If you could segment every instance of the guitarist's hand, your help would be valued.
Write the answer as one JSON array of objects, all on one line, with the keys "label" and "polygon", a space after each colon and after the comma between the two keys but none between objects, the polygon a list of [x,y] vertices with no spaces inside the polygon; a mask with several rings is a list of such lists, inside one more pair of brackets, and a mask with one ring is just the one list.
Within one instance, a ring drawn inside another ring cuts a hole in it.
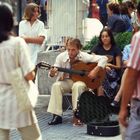
[{"label": "guitarist's hand", "polygon": [[106,72],[112,71],[110,70],[112,69],[108,66],[106,66],[105,70],[106,68]]},{"label": "guitarist's hand", "polygon": [[54,77],[56,74],[57,76],[58,70],[56,67],[52,67],[50,70],[49,75],[52,77]]},{"label": "guitarist's hand", "polygon": [[88,77],[91,79],[96,79],[98,75],[98,71],[99,73],[100,69],[102,69],[102,68],[98,66],[97,65],[94,69],[89,72]]}]

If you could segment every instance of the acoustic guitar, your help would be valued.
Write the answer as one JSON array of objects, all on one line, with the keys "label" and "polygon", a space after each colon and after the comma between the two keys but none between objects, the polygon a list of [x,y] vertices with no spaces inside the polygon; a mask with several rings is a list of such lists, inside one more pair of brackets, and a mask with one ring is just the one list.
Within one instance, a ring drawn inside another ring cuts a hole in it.
[{"label": "acoustic guitar", "polygon": [[[65,68],[57,67],[58,71],[66,73],[69,73],[71,78],[74,82],[79,81],[80,81],[84,82],[87,86],[88,88],[93,89],[97,89],[101,84],[105,76],[105,70],[103,69],[99,71],[97,77],[95,79],[91,79],[87,76],[89,72],[97,66],[97,63],[86,63],[79,61],[77,62],[72,64],[72,65],[71,69]],[[42,61],[38,63],[37,66],[39,68],[48,70],[53,67],[54,66],[52,66],[47,63],[43,61]]]}]

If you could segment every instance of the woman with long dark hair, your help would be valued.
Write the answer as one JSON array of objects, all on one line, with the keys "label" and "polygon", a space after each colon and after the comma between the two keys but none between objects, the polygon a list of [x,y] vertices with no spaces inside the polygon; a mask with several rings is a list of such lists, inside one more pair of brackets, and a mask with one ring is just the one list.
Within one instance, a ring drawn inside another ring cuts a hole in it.
[{"label": "woman with long dark hair", "polygon": [[113,99],[116,93],[118,82],[120,80],[121,66],[122,63],[121,58],[121,50],[117,47],[115,42],[114,37],[111,30],[109,28],[105,28],[100,32],[98,45],[92,48],[91,52],[100,55],[106,55],[110,58],[106,66],[106,76],[102,86],[98,89],[98,95],[104,95],[104,92],[109,98]]},{"label": "woman with long dark hair", "polygon": [[21,68],[23,72],[25,80],[30,81],[28,80],[33,80],[35,75],[33,70],[35,66],[31,62],[27,48],[28,47],[26,43],[23,39],[19,37],[11,36],[11,32],[13,28],[13,16],[11,11],[6,5],[2,4],[0,6],[0,62],[1,66],[0,71],[0,140],[9,140],[10,129],[14,128],[18,129],[21,135],[22,139],[27,140],[41,140],[41,135],[39,127],[37,121],[37,119],[33,110],[23,112],[19,109],[15,92],[10,82],[8,75],[12,70],[16,69],[16,58],[15,54],[17,47],[19,51],[18,54],[18,61]]}]

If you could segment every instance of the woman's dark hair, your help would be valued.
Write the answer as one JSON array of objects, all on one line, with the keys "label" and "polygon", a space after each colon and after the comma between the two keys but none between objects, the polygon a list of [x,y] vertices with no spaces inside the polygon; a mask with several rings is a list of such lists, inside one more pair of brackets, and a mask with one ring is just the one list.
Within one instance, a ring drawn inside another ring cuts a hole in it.
[{"label": "woman's dark hair", "polygon": [[12,11],[8,8],[9,7],[3,4],[1,4],[0,7],[0,43],[3,41],[8,39],[9,35],[9,34],[11,31],[13,27],[13,23],[14,24]]},{"label": "woman's dark hair", "polygon": [[125,2],[127,6],[127,7],[135,10],[136,8],[133,2],[131,1],[127,1]]},{"label": "woman's dark hair", "polygon": [[120,13],[119,8],[119,4],[117,3],[108,3],[107,6],[113,13],[114,14],[115,14],[119,15]]},{"label": "woman's dark hair", "polygon": [[125,15],[126,15],[130,16],[128,11],[128,7],[126,3],[123,3],[119,5],[120,13],[120,14]]},{"label": "woman's dark hair", "polygon": [[109,36],[111,41],[111,45],[113,46],[116,45],[114,37],[112,32],[109,28],[105,27],[105,29],[104,27],[100,33],[99,37],[99,41],[98,45],[103,45],[103,43],[101,37],[103,32],[107,32]]}]

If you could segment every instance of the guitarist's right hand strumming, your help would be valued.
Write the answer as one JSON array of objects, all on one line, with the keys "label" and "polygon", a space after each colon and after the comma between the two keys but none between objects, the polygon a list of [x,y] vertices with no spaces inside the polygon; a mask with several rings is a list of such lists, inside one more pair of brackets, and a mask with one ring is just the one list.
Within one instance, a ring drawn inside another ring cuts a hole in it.
[{"label": "guitarist's right hand strumming", "polygon": [[95,67],[94,68],[94,69],[89,72],[88,77],[91,79],[96,79],[99,74],[98,73],[104,68],[97,66]]},{"label": "guitarist's right hand strumming", "polygon": [[58,72],[58,68],[54,67],[51,67],[49,73],[50,76],[52,77],[56,76]]}]

